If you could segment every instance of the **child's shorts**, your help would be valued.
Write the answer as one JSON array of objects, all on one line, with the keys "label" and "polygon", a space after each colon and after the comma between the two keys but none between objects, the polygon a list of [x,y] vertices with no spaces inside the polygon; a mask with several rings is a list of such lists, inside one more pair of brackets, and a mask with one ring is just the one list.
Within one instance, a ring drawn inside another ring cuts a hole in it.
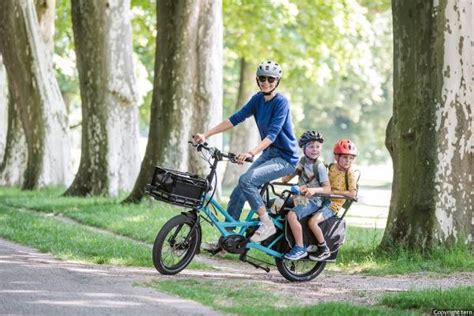
[{"label": "child's shorts", "polygon": [[322,203],[323,202],[319,199],[310,199],[308,204],[303,206],[304,205],[298,205],[293,208],[292,211],[296,213],[298,220],[299,220],[309,215],[321,212],[325,220],[334,216],[335,215],[333,211],[331,210],[329,206],[325,205],[321,207]]}]

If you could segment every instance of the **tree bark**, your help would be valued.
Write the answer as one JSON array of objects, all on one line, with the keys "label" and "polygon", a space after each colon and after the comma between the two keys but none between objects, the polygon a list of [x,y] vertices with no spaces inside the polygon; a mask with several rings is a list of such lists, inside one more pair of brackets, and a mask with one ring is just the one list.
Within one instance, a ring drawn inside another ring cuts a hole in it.
[{"label": "tree bark", "polygon": [[130,190],[138,171],[138,110],[136,102],[137,98],[132,59],[132,41],[129,0],[99,1],[72,0],[72,18],[82,103],[82,141],[80,166],[72,185],[64,194],[77,196],[94,195],[117,195],[120,190]]},{"label": "tree bark", "polygon": [[0,2],[0,50],[3,55],[9,81],[11,81],[11,87],[10,92],[17,103],[23,128],[25,133],[28,150],[28,160],[24,176],[23,189],[33,189],[39,186],[66,184],[70,182],[70,146],[68,135],[67,117],[61,95],[49,61],[44,43],[39,34],[39,26],[34,4],[31,0],[23,0],[19,1],[9,0]]},{"label": "tree bark", "polygon": [[54,43],[55,21],[55,14],[56,0],[35,0],[35,6],[39,23],[39,32],[43,41],[46,51],[47,58],[52,67],[52,59],[54,51]]},{"label": "tree bark", "polygon": [[473,150],[472,104],[473,100],[472,30],[473,6],[471,1],[425,1],[421,0],[413,1],[394,0],[392,4],[394,28],[394,111],[388,127],[386,143],[393,160],[394,176],[388,221],[381,247],[402,246],[413,249],[428,249],[437,245],[451,245],[459,241],[467,243],[472,242],[473,222],[473,196],[472,192]]},{"label": "tree bark", "polygon": [[[257,145],[259,138],[259,134],[254,119],[248,119],[232,130],[229,151],[235,153],[245,152],[251,149]],[[240,78],[238,95],[235,107],[236,112],[239,109],[248,101],[255,91],[255,69],[243,57],[240,62]],[[223,186],[232,186],[232,187],[236,185],[241,174],[246,170],[242,168],[250,166],[247,164],[239,165],[228,163],[225,172],[223,180]]]},{"label": "tree bark", "polygon": [[[199,27],[195,39],[196,51],[197,89],[195,93],[195,98],[193,110],[192,133],[208,130],[222,121],[223,107],[223,34],[222,5],[221,1],[199,1]],[[193,173],[201,175],[207,174],[209,167],[208,163],[204,161],[196,151],[191,151],[188,145],[187,150],[191,153],[189,157],[188,170]],[[223,143],[222,134],[212,136],[208,141],[210,145],[222,149]],[[218,192],[220,192],[222,168],[221,164],[218,168],[218,181],[215,185]],[[187,137],[190,139],[191,135]]]},{"label": "tree bark", "polygon": [[7,83],[6,70],[4,65],[2,56],[0,54],[0,161],[3,161],[3,158],[5,150],[6,139],[8,123],[8,87]]},{"label": "tree bark", "polygon": [[222,44],[221,25],[221,1],[158,0],[157,5],[157,28],[156,45],[158,49],[155,56],[155,67],[154,88],[151,109],[150,129],[147,147],[138,178],[132,192],[125,202],[137,202],[142,199],[145,186],[150,181],[155,165],[159,164],[171,168],[187,170],[190,161],[195,171],[201,170],[202,166],[197,164],[197,160],[189,156],[190,148],[187,142],[191,137],[192,132],[196,132],[211,124],[209,112],[214,111],[218,118],[222,102],[222,77],[221,68]]},{"label": "tree bark", "polygon": [[0,62],[0,86],[1,92],[0,101],[1,119],[0,126],[1,132],[6,134],[1,136],[0,141],[4,143],[0,145],[0,186],[19,186],[22,184],[23,174],[26,168],[27,157],[26,142],[25,135],[21,123],[18,109],[12,93],[8,93],[8,85],[5,67]]}]

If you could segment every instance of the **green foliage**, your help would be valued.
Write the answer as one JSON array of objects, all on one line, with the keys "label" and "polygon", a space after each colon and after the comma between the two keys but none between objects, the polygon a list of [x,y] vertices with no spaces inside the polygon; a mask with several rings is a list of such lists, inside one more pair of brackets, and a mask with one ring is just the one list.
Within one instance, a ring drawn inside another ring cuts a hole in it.
[{"label": "green foliage", "polygon": [[309,129],[318,129],[326,136],[327,144],[323,154],[327,161],[332,161],[332,146],[339,137],[351,138],[359,145],[361,154],[358,159],[370,162],[380,162],[388,159],[388,153],[384,147],[385,128],[391,115],[392,102],[391,19],[388,0],[375,5],[370,2],[364,2],[362,6],[357,1],[315,1],[297,0],[284,2],[280,1],[235,1],[224,1],[225,47],[225,113],[230,115],[234,108],[239,76],[239,58],[244,58],[256,66],[261,59],[276,59],[283,65],[284,75],[280,89],[289,96],[292,103],[292,112],[297,136]]},{"label": "green foliage", "polygon": [[411,291],[395,294],[385,295],[382,299],[382,304],[395,308],[406,309],[416,309],[421,310],[426,313],[430,313],[433,309],[442,310],[463,310],[470,311],[474,310],[474,286],[447,289],[432,289],[415,291]]},{"label": "green foliage", "polygon": [[[76,57],[74,49],[74,42],[71,15],[71,6],[70,1],[57,1],[56,6],[55,33],[54,36],[54,51],[53,64],[57,80],[67,108],[68,113],[80,112],[80,95],[78,74],[76,66]],[[75,125],[78,121],[73,117],[70,122]]]},{"label": "green foliage", "polygon": [[[298,135],[308,129],[318,129],[326,135],[327,143],[324,153],[326,160],[332,160],[331,148],[336,139],[343,137],[354,139],[362,150],[359,159],[375,163],[389,158],[384,146],[385,128],[391,114],[392,102],[391,28],[390,1],[320,0],[268,0],[260,1],[238,0],[223,0],[224,41],[224,112],[225,118],[234,111],[238,88],[240,69],[239,59],[243,58],[256,67],[261,60],[276,59],[283,65],[284,77],[279,89],[291,99],[294,125]],[[156,1],[131,0],[134,60],[140,107],[140,130],[144,136],[148,129],[154,69],[156,25]],[[59,1],[57,5],[54,63],[57,77],[71,117],[71,126],[80,122],[80,96],[73,41],[69,1]]]},{"label": "green foliage", "polygon": [[140,123],[140,129],[144,135],[148,129],[150,114],[150,108],[152,99],[153,87],[154,62],[155,58],[156,42],[155,38],[156,36],[156,1],[131,0],[131,9],[133,16],[132,22],[133,40],[133,45],[135,69],[137,80],[137,86],[140,97],[139,103]]}]

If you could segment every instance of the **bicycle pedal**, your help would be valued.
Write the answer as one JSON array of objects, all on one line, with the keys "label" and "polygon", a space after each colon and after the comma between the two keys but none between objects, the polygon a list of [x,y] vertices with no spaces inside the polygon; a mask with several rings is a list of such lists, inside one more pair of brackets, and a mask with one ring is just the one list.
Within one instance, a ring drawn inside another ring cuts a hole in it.
[{"label": "bicycle pedal", "polygon": [[225,250],[224,249],[219,247],[220,248],[212,249],[205,249],[205,251],[206,251],[212,255],[213,256],[214,256],[219,253],[222,252],[224,253],[222,254],[225,254]]}]

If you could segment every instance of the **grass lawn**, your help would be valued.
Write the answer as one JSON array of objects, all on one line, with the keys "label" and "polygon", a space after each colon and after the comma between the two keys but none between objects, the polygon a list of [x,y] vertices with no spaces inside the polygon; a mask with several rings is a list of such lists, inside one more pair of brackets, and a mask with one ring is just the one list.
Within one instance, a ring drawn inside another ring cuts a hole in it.
[{"label": "grass lawn", "polygon": [[[51,188],[33,191],[22,191],[17,188],[0,188],[0,207],[11,209],[28,209],[44,213],[59,214],[77,221],[83,224],[97,227],[140,241],[152,244],[157,233],[162,225],[171,218],[184,210],[164,203],[148,200],[138,204],[123,205],[119,203],[123,197],[117,199],[107,198],[84,198],[62,197],[63,188]],[[383,235],[383,229],[364,228],[349,226],[346,238],[346,243],[341,249],[336,263],[328,265],[329,269],[363,272],[375,275],[396,274],[401,274],[409,272],[428,271],[446,273],[458,271],[474,271],[474,257],[472,251],[468,246],[460,245],[453,249],[436,249],[430,254],[415,253],[401,250],[393,253],[381,253],[375,250]],[[203,221],[203,241],[215,240],[219,237],[215,229]],[[273,264],[273,258],[253,251],[251,255]],[[237,260],[237,255],[228,255],[225,257]]]},{"label": "grass lawn", "polygon": [[237,280],[230,282],[222,280],[167,280],[146,284],[150,287],[196,301],[222,312],[227,313],[241,315],[337,315],[345,316],[352,315],[420,315],[420,313],[413,311],[406,311],[402,309],[393,309],[386,306],[374,307],[366,307],[347,303],[337,302],[337,294],[335,294],[334,302],[324,303],[313,305],[300,305],[296,292],[286,296],[272,290],[270,285],[257,284],[251,281]]},{"label": "grass lawn", "polygon": [[381,302],[384,305],[395,308],[406,309],[416,309],[429,314],[433,309],[442,310],[457,310],[474,311],[474,286],[470,286],[468,287],[460,287],[447,290],[436,289],[432,289],[417,291],[411,291],[395,294],[385,295]]},{"label": "grass lawn", "polygon": [[474,310],[474,287],[462,287],[444,290],[434,289],[415,291],[409,291],[401,293],[384,295],[379,301],[377,305],[372,307],[367,307],[345,303],[337,302],[337,294],[335,294],[334,302],[324,303],[316,305],[299,305],[298,294],[294,293],[286,296],[282,294],[275,294],[270,285],[256,285],[252,281],[236,280],[231,283],[220,280],[167,280],[146,284],[149,286],[160,290],[196,301],[220,311],[240,315],[254,315],[257,309],[259,315],[388,315],[423,315],[429,313],[434,309],[441,310],[461,310],[470,311]]}]

